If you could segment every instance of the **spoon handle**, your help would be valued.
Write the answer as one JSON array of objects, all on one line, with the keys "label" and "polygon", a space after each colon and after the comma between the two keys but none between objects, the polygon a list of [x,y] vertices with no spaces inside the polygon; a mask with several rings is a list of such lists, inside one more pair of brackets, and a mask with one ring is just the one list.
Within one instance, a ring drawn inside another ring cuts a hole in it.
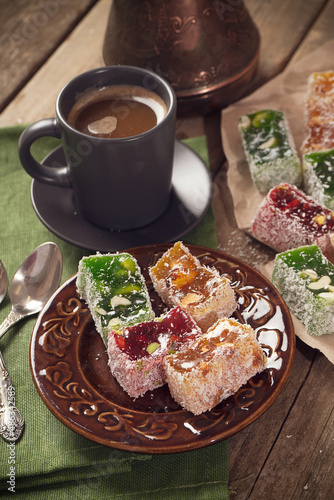
[{"label": "spoon handle", "polygon": [[1,324],[0,327],[0,340],[2,337],[13,325],[24,317],[24,315],[20,313],[13,309],[12,309],[8,316],[5,319]]},{"label": "spoon handle", "polygon": [[0,436],[6,441],[13,442],[19,439],[24,427],[24,421],[23,417],[15,405],[15,390],[13,386],[8,372],[5,365],[1,350],[0,352]]}]

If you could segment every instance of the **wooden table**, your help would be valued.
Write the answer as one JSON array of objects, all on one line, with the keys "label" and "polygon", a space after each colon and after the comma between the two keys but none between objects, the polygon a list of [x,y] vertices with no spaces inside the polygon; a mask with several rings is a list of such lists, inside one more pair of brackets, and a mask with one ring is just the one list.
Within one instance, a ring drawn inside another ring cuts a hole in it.
[{"label": "wooden table", "polygon": [[[334,402],[333,389],[334,367],[323,355],[297,340],[296,358],[288,382],[274,404],[253,424],[229,439],[231,497],[239,500],[247,498],[258,500],[319,499],[329,500],[334,497]],[[101,51],[110,5],[108,0],[44,0],[11,0],[0,0],[0,68],[0,127],[28,122],[54,115],[54,105],[57,94],[70,79],[82,71],[104,64]],[[298,60],[333,37],[334,0],[314,0],[307,2],[303,0],[246,0],[245,4],[257,25],[261,34],[262,46],[258,72],[249,89],[249,93],[282,71],[289,62]],[[249,238],[237,229],[226,182],[226,164],[221,141],[221,114],[219,110],[210,116],[178,119],[176,136],[180,139],[203,134],[207,135],[212,168],[216,178],[214,205],[216,213],[219,248],[246,260],[253,266],[274,256],[267,248],[254,243],[249,253]]]}]

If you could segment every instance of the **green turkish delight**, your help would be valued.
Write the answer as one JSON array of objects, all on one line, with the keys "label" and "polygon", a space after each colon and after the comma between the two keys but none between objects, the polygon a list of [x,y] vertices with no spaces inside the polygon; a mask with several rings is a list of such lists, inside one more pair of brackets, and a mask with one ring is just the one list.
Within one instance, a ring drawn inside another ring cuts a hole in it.
[{"label": "green turkish delight", "polygon": [[317,245],[311,245],[293,249],[276,255],[272,278],[273,284],[277,287],[290,310],[303,324],[307,333],[316,336],[327,334],[334,333],[334,267],[332,263],[328,261],[322,253]]},{"label": "green turkish delight", "polygon": [[334,211],[334,149],[326,151],[321,151],[309,153],[303,155],[303,163],[304,179],[306,192],[321,204]]},{"label": "green turkish delight", "polygon": [[287,121],[283,112],[270,109],[266,109],[241,116],[238,120],[238,128],[241,136],[246,158],[249,164],[250,172],[253,182],[256,187],[260,192],[265,194],[272,188],[280,182],[284,182],[298,186],[302,185],[302,172],[301,163],[297,155],[292,137],[290,133]]},{"label": "green turkish delight", "polygon": [[117,253],[113,254],[98,254],[82,258],[79,264],[76,284],[79,295],[87,304],[90,310],[97,329],[107,345],[109,331],[116,330],[144,321],[148,321],[154,318],[154,315],[145,281],[137,262],[129,253]]}]

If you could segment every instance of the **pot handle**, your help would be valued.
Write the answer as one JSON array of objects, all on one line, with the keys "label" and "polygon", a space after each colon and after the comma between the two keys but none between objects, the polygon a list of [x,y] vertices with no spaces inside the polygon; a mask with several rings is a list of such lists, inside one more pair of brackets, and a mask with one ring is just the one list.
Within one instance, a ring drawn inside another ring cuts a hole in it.
[{"label": "pot handle", "polygon": [[61,132],[56,118],[46,118],[38,121],[30,125],[24,130],[19,139],[18,146],[20,160],[24,168],[29,175],[35,179],[43,183],[54,185],[61,187],[71,187],[70,172],[70,167],[66,166],[49,166],[43,165],[34,159],[30,150],[32,144],[38,139],[47,136],[61,139]]}]

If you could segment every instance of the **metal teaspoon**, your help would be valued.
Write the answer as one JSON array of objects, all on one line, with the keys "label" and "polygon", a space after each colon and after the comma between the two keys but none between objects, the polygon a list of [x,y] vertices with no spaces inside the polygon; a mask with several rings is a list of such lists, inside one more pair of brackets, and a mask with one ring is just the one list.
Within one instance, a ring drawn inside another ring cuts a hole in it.
[{"label": "metal teaspoon", "polygon": [[[9,288],[9,294],[12,305],[12,309],[9,315],[0,326],[0,338],[7,332],[9,328],[24,317],[40,312],[48,299],[58,287],[60,282],[62,270],[62,255],[58,246],[53,243],[44,243],[35,249],[24,261],[14,276]],[[24,420],[20,412],[15,406],[15,391],[4,363],[3,357],[0,351],[0,435],[7,441],[12,442],[17,440],[20,436],[23,430],[24,424]]]},{"label": "metal teaspoon", "polygon": [[[23,417],[13,404],[13,394],[11,381],[7,369],[6,369],[1,351],[0,352],[0,368],[1,372],[0,383],[0,432],[7,441],[14,441],[16,435],[19,436],[23,428]],[[0,259],[0,305],[7,294],[8,284],[8,277],[4,265]],[[4,397],[2,401],[2,394],[6,395],[8,391],[10,398]],[[12,419],[16,422],[12,433]],[[11,421],[7,420],[11,415]],[[13,413],[9,413],[11,409]],[[8,408],[10,404],[10,410]]]}]

